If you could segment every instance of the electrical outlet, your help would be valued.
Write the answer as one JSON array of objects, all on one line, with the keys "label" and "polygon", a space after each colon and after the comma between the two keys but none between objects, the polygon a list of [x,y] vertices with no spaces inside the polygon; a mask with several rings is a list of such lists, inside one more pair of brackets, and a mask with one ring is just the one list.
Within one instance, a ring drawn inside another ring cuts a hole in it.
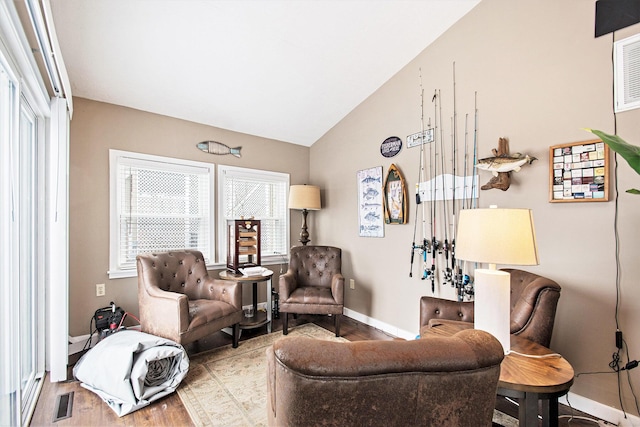
[{"label": "electrical outlet", "polygon": [[350,289],[355,289],[355,281],[354,279],[350,279],[349,284]]},{"label": "electrical outlet", "polygon": [[104,296],[105,294],[105,285],[104,283],[102,284],[96,284],[96,296]]}]

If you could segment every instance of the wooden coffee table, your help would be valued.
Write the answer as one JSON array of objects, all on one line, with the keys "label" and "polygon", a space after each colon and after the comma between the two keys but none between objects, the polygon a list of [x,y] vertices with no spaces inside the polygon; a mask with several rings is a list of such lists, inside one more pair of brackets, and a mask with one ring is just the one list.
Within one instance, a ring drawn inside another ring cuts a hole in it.
[{"label": "wooden coffee table", "polygon": [[[519,426],[538,426],[538,402],[541,401],[542,426],[558,426],[558,397],[565,395],[569,391],[574,379],[574,370],[567,360],[551,350],[534,342],[516,335],[511,335],[511,353],[507,354],[502,362],[497,394],[503,396],[517,399],[519,403]],[[450,336],[464,329],[471,329],[473,324],[463,324],[463,322],[444,323],[433,326],[428,330],[431,335]],[[423,334],[423,338],[429,338]]]}]

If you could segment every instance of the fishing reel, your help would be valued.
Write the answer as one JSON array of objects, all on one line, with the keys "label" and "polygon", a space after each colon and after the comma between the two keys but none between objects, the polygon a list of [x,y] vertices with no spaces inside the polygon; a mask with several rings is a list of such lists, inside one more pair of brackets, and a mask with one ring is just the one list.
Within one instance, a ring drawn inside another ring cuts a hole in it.
[{"label": "fishing reel", "polygon": [[430,241],[427,241],[426,244],[428,248],[428,252],[431,253],[435,256],[436,251],[438,251],[438,255],[442,253],[442,247],[441,242],[434,238]]},{"label": "fishing reel", "polygon": [[470,299],[474,294],[474,290],[473,283],[470,276],[466,274],[461,275],[461,280],[456,287],[457,287],[458,291],[458,301],[462,302],[465,298]]},{"label": "fishing reel", "polygon": [[451,283],[451,287],[455,285],[453,278],[453,271],[449,268],[448,267],[444,270],[443,275],[443,285],[447,283]]}]

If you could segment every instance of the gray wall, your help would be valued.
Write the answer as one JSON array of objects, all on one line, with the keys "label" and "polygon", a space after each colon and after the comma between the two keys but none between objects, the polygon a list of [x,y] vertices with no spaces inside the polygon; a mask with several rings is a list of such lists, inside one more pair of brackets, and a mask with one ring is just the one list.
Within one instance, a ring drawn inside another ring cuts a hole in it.
[{"label": "gray wall", "polygon": [[[130,313],[138,316],[137,277],[110,280],[107,273],[109,265],[109,148],[191,160],[288,173],[292,184],[305,184],[308,180],[309,148],[225,130],[168,117],[80,98],[74,98],[75,109],[70,131],[70,295],[69,332],[72,337],[89,333],[89,322],[95,310],[114,301]],[[242,146],[242,157],[238,159],[230,155],[218,156],[205,153],[196,148],[195,144],[204,140],[217,140],[231,147]],[[295,237],[299,231],[301,216],[298,211],[291,211],[291,234]],[[95,297],[97,283],[106,283],[106,296]],[[272,266],[276,274],[273,281],[276,285],[280,266]],[[261,294],[265,291],[260,287]]]},{"label": "gray wall", "polygon": [[[509,139],[511,152],[527,153],[540,159],[512,176],[511,189],[481,191],[479,206],[533,208],[541,265],[523,268],[555,279],[563,288],[551,347],[568,358],[577,373],[607,370],[614,349],[616,289],[616,271],[614,227],[616,203],[549,203],[549,146],[593,139],[593,135],[582,130],[587,127],[614,133],[616,120],[612,111],[612,34],[594,39],[595,1],[578,0],[541,0],[531,1],[485,0],[398,73],[311,147],[311,183],[322,188],[323,210],[313,213],[315,222],[312,232],[320,243],[343,247],[345,263],[343,273],[356,281],[356,290],[347,290],[346,307],[358,313],[410,333],[418,333],[419,297],[431,294],[431,286],[415,276],[420,267],[416,262],[413,278],[409,278],[409,258],[414,226],[413,195],[419,169],[419,148],[405,148],[392,160],[380,156],[380,143],[389,136],[405,137],[420,130],[419,68],[425,92],[425,120],[434,115],[431,97],[435,89],[441,89],[445,142],[450,145],[453,92],[453,62],[456,68],[458,132],[462,144],[464,117],[468,113],[473,132],[474,95],[477,91],[479,115],[479,157],[488,157],[501,136]],[[384,238],[358,237],[356,171],[382,165],[384,175],[393,162],[405,175],[411,200],[409,225],[386,225]],[[640,337],[635,326],[640,324],[640,287],[636,284],[640,266],[637,260],[640,233],[637,223],[640,211],[640,197],[620,192],[619,219],[621,275],[619,320],[632,359],[640,357]],[[572,392],[619,409],[615,374],[577,376]],[[617,115],[617,134],[640,146],[640,110],[634,110]],[[621,158],[618,174],[620,191],[640,184],[640,179]],[[437,285],[435,296],[454,299],[453,289]],[[617,40],[640,32],[640,25],[616,33]],[[625,408],[635,414],[628,386],[624,385]],[[640,369],[629,372],[637,388]],[[480,171],[480,184],[489,181],[490,173]]]}]

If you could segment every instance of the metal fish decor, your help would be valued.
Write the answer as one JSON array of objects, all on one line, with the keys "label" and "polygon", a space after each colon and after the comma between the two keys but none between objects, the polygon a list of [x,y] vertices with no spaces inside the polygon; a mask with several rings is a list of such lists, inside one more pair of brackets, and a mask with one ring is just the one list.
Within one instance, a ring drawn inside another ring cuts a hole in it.
[{"label": "metal fish decor", "polygon": [[232,148],[222,143],[215,141],[204,141],[196,144],[197,148],[207,153],[218,155],[225,155],[230,154],[238,158],[242,157],[241,156],[241,146]]}]

